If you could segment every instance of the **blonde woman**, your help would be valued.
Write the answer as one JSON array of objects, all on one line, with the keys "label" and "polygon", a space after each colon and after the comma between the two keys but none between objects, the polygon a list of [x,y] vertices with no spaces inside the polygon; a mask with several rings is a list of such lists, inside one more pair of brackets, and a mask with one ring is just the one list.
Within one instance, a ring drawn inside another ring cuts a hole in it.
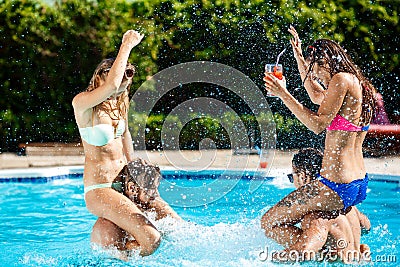
[{"label": "blonde woman", "polygon": [[123,35],[122,42],[117,57],[113,59],[104,59],[95,70],[87,90],[76,95],[72,101],[75,117],[83,142],[85,157],[84,173],[83,177],[86,206],[91,213],[101,218],[109,220],[133,236],[142,255],[150,255],[156,250],[160,242],[160,234],[153,224],[149,221],[138,207],[127,197],[113,189],[113,181],[128,162],[133,160],[133,149],[131,136],[128,127],[127,115],[129,103],[128,92],[136,69],[128,61],[131,50],[142,41],[143,35],[133,30],[129,30]]},{"label": "blonde woman", "polygon": [[[162,176],[160,170],[157,166],[139,158],[127,164],[121,171],[113,183],[113,188],[131,200],[142,212],[155,214],[155,220],[159,220],[166,217],[174,218],[177,222],[183,221],[178,214],[160,197],[158,189]],[[128,233],[107,219],[102,218],[98,218],[93,228],[91,236],[91,242],[105,248],[116,248],[122,252],[137,248],[137,244],[136,240],[132,240],[132,236]],[[120,254],[122,259],[125,259],[124,254]]]}]

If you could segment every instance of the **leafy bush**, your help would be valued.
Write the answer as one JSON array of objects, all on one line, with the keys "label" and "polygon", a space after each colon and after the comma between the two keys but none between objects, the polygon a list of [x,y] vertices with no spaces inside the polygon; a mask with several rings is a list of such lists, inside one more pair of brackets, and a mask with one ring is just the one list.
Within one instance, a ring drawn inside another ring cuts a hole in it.
[{"label": "leafy bush", "polygon": [[[288,42],[290,36],[286,30],[291,23],[297,27],[305,45],[317,38],[327,37],[340,42],[353,56],[354,60],[381,91],[390,117],[398,119],[400,95],[398,87],[400,26],[399,21],[400,1],[382,1],[372,2],[367,0],[351,1],[320,0],[316,1],[296,0],[213,1],[199,0],[165,0],[109,1],[103,0],[91,1],[69,0],[57,1],[52,5],[43,4],[40,0],[2,0],[0,4],[0,21],[2,37],[0,41],[0,81],[1,85],[0,112],[0,151],[16,151],[18,143],[55,141],[66,142],[78,141],[79,137],[71,105],[72,97],[86,88],[95,67],[103,58],[115,56],[123,33],[130,28],[138,29],[145,34],[144,40],[132,53],[130,60],[139,67],[132,92],[150,76],[163,69],[178,63],[197,60],[208,60],[226,64],[239,70],[251,78],[258,86],[263,87],[262,76],[264,63],[272,61]],[[271,103],[272,112],[281,114],[284,121],[283,126],[278,125],[277,137],[279,146],[290,147],[287,140],[292,140],[296,146],[315,139],[320,139],[292,121],[290,112],[279,103]],[[295,90],[302,85],[290,50],[280,59],[284,66],[289,88],[298,99],[308,105],[309,101],[303,90]],[[236,112],[246,114],[228,91],[219,90],[219,100],[229,103]],[[211,121],[203,121],[207,129],[212,126],[216,128],[207,134],[223,139],[226,135]],[[199,88],[193,85],[187,95],[175,95],[174,103],[180,104],[188,95],[198,96]],[[171,98],[164,97],[154,114],[162,113],[163,109],[172,103]],[[181,138],[188,147],[193,147],[189,137],[182,134]],[[150,133],[156,138],[159,133]]]},{"label": "leafy bush", "polygon": [[[250,144],[254,147],[255,145],[260,146],[260,134],[257,120],[254,115],[242,115],[238,118],[236,114],[227,112],[219,118],[203,117],[194,117],[184,125],[177,116],[168,116],[168,124],[165,125],[166,115],[148,115],[136,113],[132,114],[129,125],[134,144],[140,144],[139,140],[145,140],[145,145],[146,149],[199,149],[201,144],[206,145],[210,148],[213,146],[206,140],[211,139],[217,149],[235,149],[232,145],[232,140],[230,140],[233,131],[238,131],[240,128],[233,124],[238,119],[240,119],[245,127]],[[269,130],[276,131],[277,139],[276,148],[281,149],[291,149],[305,147],[323,147],[323,134],[317,136],[310,131],[299,121],[295,118],[285,117],[277,113],[272,118],[266,113],[260,115],[259,121],[264,121],[273,120],[273,123],[269,122],[272,125],[277,127]],[[139,132],[145,128],[145,136],[143,137]],[[144,147],[137,146],[140,150]],[[173,140],[166,140],[166,137]]]}]

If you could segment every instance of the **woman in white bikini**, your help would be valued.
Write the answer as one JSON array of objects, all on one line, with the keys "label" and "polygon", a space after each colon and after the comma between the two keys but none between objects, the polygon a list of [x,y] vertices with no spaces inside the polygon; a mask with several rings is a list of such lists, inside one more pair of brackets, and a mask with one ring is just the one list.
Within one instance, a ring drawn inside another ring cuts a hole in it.
[{"label": "woman in white bikini", "polygon": [[[155,215],[154,220],[159,220],[168,217],[175,219],[176,222],[181,222],[182,220],[178,214],[160,197],[158,189],[162,176],[159,167],[142,159],[138,158],[133,161],[129,162],[121,171],[114,181],[112,187],[117,191],[129,198],[140,210],[146,214],[150,214]],[[109,220],[99,217],[93,227],[91,238],[91,243],[107,249],[111,248],[117,257],[126,260],[132,249],[136,249],[140,246],[135,239],[128,233]],[[114,251],[115,247],[118,251]]]},{"label": "woman in white bikini", "polygon": [[267,90],[280,98],[283,102],[302,123],[315,133],[319,133],[326,129],[325,145],[321,171],[318,179],[304,186],[300,187],[279,202],[262,216],[261,225],[269,237],[285,234],[287,228],[297,223],[307,214],[314,211],[321,211],[333,216],[348,212],[352,206],[359,204],[366,198],[368,179],[363,160],[362,145],[367,132],[374,108],[374,100],[375,90],[373,86],[352,61],[343,48],[333,41],[326,39],[319,39],[307,48],[307,56],[303,58],[300,39],[295,29],[291,27],[289,31],[294,37],[291,42],[302,80],[310,98],[319,108],[317,112],[313,112],[297,101],[286,88],[284,80],[280,80],[266,73],[265,81]]},{"label": "woman in white bikini", "polygon": [[83,142],[85,156],[84,179],[85,202],[89,211],[100,218],[104,218],[114,223],[134,237],[140,247],[140,255],[150,255],[156,250],[160,242],[160,234],[154,225],[149,221],[138,207],[128,198],[112,188],[112,182],[128,162],[134,160],[132,141],[128,126],[127,115],[129,103],[128,93],[135,70],[128,60],[132,48],[141,42],[143,35],[133,30],[129,30],[123,35],[122,43],[116,58],[103,60],[95,70],[87,90],[76,95],[72,102],[76,120]]}]

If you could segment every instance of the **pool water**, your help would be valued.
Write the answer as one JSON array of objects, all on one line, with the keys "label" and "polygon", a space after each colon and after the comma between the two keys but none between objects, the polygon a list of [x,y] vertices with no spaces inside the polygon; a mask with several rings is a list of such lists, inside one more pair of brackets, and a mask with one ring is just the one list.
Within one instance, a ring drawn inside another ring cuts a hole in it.
[{"label": "pool water", "polygon": [[[96,218],[87,211],[84,203],[82,179],[78,177],[56,180],[45,183],[0,183],[0,266],[242,266],[274,266],[278,264],[259,258],[260,252],[267,250],[279,250],[281,247],[265,237],[260,227],[260,219],[264,212],[293,189],[283,176],[266,180],[255,192],[249,193],[249,179],[240,179],[231,192],[214,202],[197,207],[174,207],[177,212],[186,222],[178,225],[168,218],[155,222],[156,227],[163,233],[163,240],[158,250],[154,254],[144,258],[134,255],[126,262],[115,259],[102,250],[92,250],[90,244],[90,232]],[[369,245],[373,253],[371,259],[378,261],[373,266],[397,266],[395,260],[400,261],[399,247],[400,241],[399,221],[400,217],[400,190],[397,183],[377,181],[370,181],[367,199],[358,208],[370,218],[372,225],[371,232],[363,236],[361,241]],[[195,177],[182,179],[178,178],[163,180],[160,188],[161,196],[169,199],[176,197],[173,191],[167,190],[174,183],[190,186],[197,181]],[[319,262],[309,262],[293,266],[320,266]],[[211,179],[203,178],[202,183],[212,182]],[[339,262],[331,266],[343,266]]]}]

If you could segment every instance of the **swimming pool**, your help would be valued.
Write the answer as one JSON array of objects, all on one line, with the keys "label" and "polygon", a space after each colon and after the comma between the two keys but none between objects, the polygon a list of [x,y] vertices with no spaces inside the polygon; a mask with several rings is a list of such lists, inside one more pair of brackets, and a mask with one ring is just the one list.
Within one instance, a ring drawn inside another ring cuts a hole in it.
[{"label": "swimming pool", "polygon": [[[91,228],[96,218],[87,211],[83,198],[83,187],[81,174],[75,174],[34,178],[27,176],[13,181],[2,179],[0,185],[0,248],[1,266],[276,266],[268,260],[264,262],[259,253],[266,250],[277,250],[281,248],[265,237],[260,228],[260,218],[265,211],[294,188],[283,175],[277,174],[275,178],[268,178],[251,194],[249,188],[251,173],[243,176],[229,193],[214,202],[196,207],[174,207],[178,213],[187,222],[177,225],[167,218],[155,223],[164,236],[162,244],[154,254],[144,258],[133,256],[128,263],[114,259],[104,252],[91,250],[89,241]],[[370,182],[368,198],[358,207],[361,211],[367,214],[372,224],[372,232],[362,237],[362,241],[371,247],[373,260],[381,260],[374,266],[397,266],[399,259],[400,231],[399,227],[400,211],[399,203],[400,193],[398,183],[389,181],[399,177],[372,175],[371,179],[378,179]],[[193,186],[212,183],[215,177],[207,177],[211,172],[196,177],[180,172],[163,170],[163,175],[166,179],[162,181],[160,191],[162,197],[178,201],[183,195],[176,195],[170,186],[179,185]],[[320,265],[314,261],[300,266],[315,266]]]}]

